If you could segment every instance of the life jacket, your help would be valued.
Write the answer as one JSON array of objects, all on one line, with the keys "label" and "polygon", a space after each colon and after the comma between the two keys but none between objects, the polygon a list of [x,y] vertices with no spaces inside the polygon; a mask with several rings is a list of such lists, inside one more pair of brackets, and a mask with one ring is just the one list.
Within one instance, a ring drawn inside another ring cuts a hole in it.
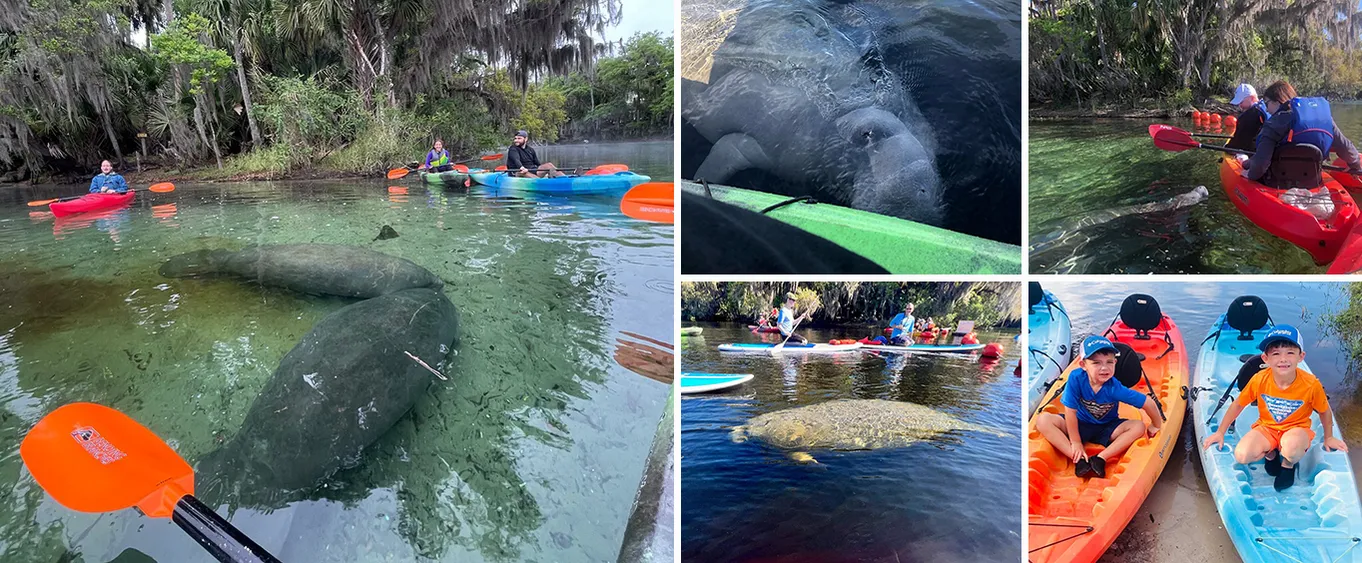
[{"label": "life jacket", "polygon": [[1292,127],[1282,144],[1311,144],[1320,150],[1321,155],[1328,155],[1333,142],[1334,123],[1329,105],[1326,99],[1320,97],[1306,98],[1297,97],[1291,100],[1290,104],[1295,117]]},{"label": "life jacket", "polygon": [[1271,117],[1271,113],[1268,109],[1264,101],[1260,100],[1251,106],[1258,109],[1261,113],[1263,122],[1264,122]]}]

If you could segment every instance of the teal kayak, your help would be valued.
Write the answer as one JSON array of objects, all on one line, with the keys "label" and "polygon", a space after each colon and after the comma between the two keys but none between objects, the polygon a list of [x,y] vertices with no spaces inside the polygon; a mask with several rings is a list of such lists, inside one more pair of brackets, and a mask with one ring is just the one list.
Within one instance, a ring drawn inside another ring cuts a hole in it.
[{"label": "teal kayak", "polygon": [[[726,186],[710,184],[708,193],[713,199],[759,213],[826,239],[879,265],[893,274],[925,273],[938,274],[1020,274],[1022,251],[1020,247],[885,215],[823,203],[812,204],[803,202],[780,205],[793,199],[788,196]],[[705,186],[683,180],[682,190],[706,197]]]},{"label": "teal kayak", "polygon": [[[1298,466],[1295,485],[1278,493],[1260,461],[1247,465],[1236,464],[1232,450],[1258,418],[1257,407],[1245,408],[1226,435],[1224,448],[1203,449],[1199,444],[1218,429],[1238,390],[1235,380],[1246,360],[1253,363],[1252,370],[1261,366],[1258,345],[1273,327],[1263,302],[1252,296],[1237,297],[1228,314],[1221,315],[1204,340],[1191,384],[1193,422],[1205,477],[1225,528],[1243,562],[1362,562],[1362,505],[1347,452],[1324,452],[1322,424],[1318,413],[1313,415],[1311,428],[1317,436]],[[1240,313],[1261,307],[1261,316]],[[1303,361],[1298,368],[1311,371]],[[1335,424],[1337,437],[1344,432]]]},{"label": "teal kayak", "polygon": [[432,173],[421,171],[421,179],[424,183],[449,187],[460,187],[464,186],[470,178],[471,173],[483,172],[483,169],[471,169],[467,172],[463,172],[456,170]]},{"label": "teal kayak", "polygon": [[1055,380],[1069,363],[1071,340],[1071,322],[1066,310],[1052,293],[1042,289],[1038,283],[1031,282],[1031,300],[1027,321],[1027,334],[1029,355],[1027,389],[1027,414],[1034,412],[1050,384]]},{"label": "teal kayak", "polygon": [[504,172],[494,172],[485,171],[471,173],[472,182],[491,188],[505,189],[561,195],[603,194],[624,192],[637,185],[650,181],[650,177],[627,171],[610,174],[556,177],[544,178],[528,178],[511,176]]},{"label": "teal kayak", "polygon": [[700,373],[682,373],[680,384],[680,390],[681,394],[701,393],[721,390],[741,385],[753,379],[753,374],[722,374]]}]

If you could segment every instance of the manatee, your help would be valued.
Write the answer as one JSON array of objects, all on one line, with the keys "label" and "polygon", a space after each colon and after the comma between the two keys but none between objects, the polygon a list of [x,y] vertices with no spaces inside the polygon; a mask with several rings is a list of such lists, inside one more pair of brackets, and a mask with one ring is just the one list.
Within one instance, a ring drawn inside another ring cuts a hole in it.
[{"label": "manatee", "polygon": [[740,11],[722,44],[713,52],[708,84],[683,79],[682,102],[683,133],[693,131],[712,145],[692,177],[727,184],[735,174],[754,169],[793,184],[813,185],[836,201],[860,209],[932,224],[941,224],[945,216],[940,178],[935,164],[933,135],[899,80],[885,64],[874,35],[858,7],[834,2],[753,0]]},{"label": "manatee", "polygon": [[[736,427],[731,434],[732,441],[743,442],[750,436],[784,449],[867,450],[908,446],[953,431],[976,431],[999,435],[1005,435],[994,430],[966,422],[952,416],[928,407],[911,403],[873,399],[869,400],[839,400],[767,413],[754,418],[745,425]],[[809,455],[796,452],[790,456],[797,461],[806,462],[816,461]]]},{"label": "manatee", "polygon": [[1205,186],[1201,185],[1188,192],[1173,197],[1167,200],[1133,205],[1101,210],[1085,214],[1075,219],[1066,220],[1063,227],[1033,238],[1030,243],[1031,254],[1046,252],[1067,242],[1072,238],[1083,234],[1083,229],[1106,223],[1122,217],[1134,215],[1164,214],[1195,205],[1209,198],[1209,192]]},{"label": "manatee", "polygon": [[200,460],[199,471],[211,484],[235,489],[244,495],[268,494],[308,487],[337,470],[357,463],[362,451],[403,417],[436,377],[416,359],[437,367],[454,345],[457,321],[455,307],[442,292],[427,288],[406,289],[351,304],[324,317],[287,353],[247,412],[242,427],[226,446]]},{"label": "manatee", "polygon": [[304,293],[363,298],[377,297],[406,289],[419,288],[440,289],[444,283],[430,271],[408,260],[354,246],[317,244],[292,244],[251,247],[239,251],[217,250],[204,250],[173,256],[159,268],[160,274],[167,277],[228,276],[240,278],[264,285],[284,288]]}]

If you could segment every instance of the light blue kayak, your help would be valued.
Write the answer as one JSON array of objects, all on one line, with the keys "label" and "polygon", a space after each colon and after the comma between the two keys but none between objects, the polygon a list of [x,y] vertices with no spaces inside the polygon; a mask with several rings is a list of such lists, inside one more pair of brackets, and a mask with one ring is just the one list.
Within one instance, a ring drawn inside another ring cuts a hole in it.
[{"label": "light blue kayak", "polygon": [[919,352],[938,353],[967,353],[982,350],[986,344],[980,343],[978,344],[942,345],[916,344],[906,346],[880,345],[864,344],[862,348],[868,350],[909,353]]},{"label": "light blue kayak", "polygon": [[[1262,327],[1251,331],[1250,339],[1240,340],[1241,331],[1231,327],[1223,314],[1204,340],[1191,384],[1194,389],[1191,404],[1196,441],[1209,487],[1227,531],[1242,560],[1249,562],[1362,562],[1362,510],[1355,477],[1346,453],[1322,451],[1323,430],[1317,413],[1311,423],[1317,437],[1298,466],[1295,485],[1279,493],[1273,487],[1273,477],[1266,474],[1262,460],[1246,466],[1235,463],[1232,449],[1259,416],[1253,405],[1242,412],[1226,436],[1224,448],[1200,449],[1200,443],[1218,429],[1227,410],[1239,393],[1237,385],[1219,410],[1216,405],[1234,383],[1243,363],[1241,357],[1259,354],[1257,346],[1272,327],[1270,320]],[[1335,436],[1343,436],[1342,430],[1335,425]],[[1299,368],[1310,371],[1303,361]]]},{"label": "light blue kayak", "polygon": [[682,373],[680,383],[680,390],[681,394],[703,393],[721,390],[744,384],[755,377],[751,374],[723,374],[701,373]]},{"label": "light blue kayak", "polygon": [[1031,305],[1027,319],[1028,372],[1027,389],[1027,413],[1033,413],[1047,388],[1061,373],[1070,362],[1071,324],[1066,309],[1052,293],[1042,290],[1042,297],[1038,303]]},{"label": "light blue kayak", "polygon": [[[810,343],[806,344],[796,344],[786,343],[778,353],[834,353],[855,351],[860,349],[864,346],[859,343],[841,345],[821,344]],[[725,352],[768,353],[777,345],[766,343],[737,343],[733,344],[725,344],[718,346],[718,351]]]},{"label": "light blue kayak", "polygon": [[473,182],[490,188],[515,190],[560,195],[573,195],[619,193],[625,192],[636,185],[651,181],[650,177],[627,171],[612,174],[573,176],[567,176],[552,178],[529,178],[510,176],[504,172],[484,172],[469,174]]}]

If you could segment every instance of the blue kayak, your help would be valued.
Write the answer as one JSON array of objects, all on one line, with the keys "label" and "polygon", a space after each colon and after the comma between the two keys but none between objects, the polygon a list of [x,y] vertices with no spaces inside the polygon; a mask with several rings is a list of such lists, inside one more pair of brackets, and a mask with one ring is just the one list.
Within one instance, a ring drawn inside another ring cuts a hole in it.
[{"label": "blue kayak", "polygon": [[681,394],[701,393],[721,390],[737,386],[752,380],[754,376],[750,374],[723,374],[701,373],[682,373],[680,383],[680,390]]},{"label": "blue kayak", "polygon": [[[1324,452],[1322,424],[1318,413],[1311,418],[1316,438],[1298,466],[1295,485],[1279,493],[1273,487],[1273,477],[1266,474],[1262,460],[1246,466],[1235,463],[1233,448],[1258,418],[1258,408],[1251,406],[1243,411],[1226,435],[1224,448],[1202,449],[1199,444],[1217,430],[1239,391],[1235,381],[1246,359],[1254,364],[1250,369],[1261,368],[1258,345],[1273,326],[1260,299],[1255,303],[1262,308],[1262,316],[1222,315],[1207,335],[1191,382],[1193,422],[1205,476],[1225,527],[1243,562],[1362,562],[1362,509],[1353,472],[1346,452]],[[1256,297],[1237,297],[1230,311],[1241,305],[1249,309]],[[1343,436],[1343,430],[1335,425],[1335,436]],[[1303,361],[1298,368],[1311,371]]]},{"label": "blue kayak", "polygon": [[[1058,377],[1070,361],[1071,331],[1070,319],[1065,308],[1053,294],[1040,288],[1038,283],[1032,282],[1033,301],[1030,305],[1027,321],[1028,356],[1027,407],[1028,414],[1034,412],[1049,385]],[[1039,299],[1033,294],[1038,291]]]},{"label": "blue kayak", "polygon": [[510,176],[505,172],[489,172],[485,171],[470,174],[472,182],[491,188],[515,190],[560,195],[572,195],[618,193],[626,192],[636,185],[651,181],[650,177],[627,171],[612,174],[569,176],[545,178],[529,178]]}]

